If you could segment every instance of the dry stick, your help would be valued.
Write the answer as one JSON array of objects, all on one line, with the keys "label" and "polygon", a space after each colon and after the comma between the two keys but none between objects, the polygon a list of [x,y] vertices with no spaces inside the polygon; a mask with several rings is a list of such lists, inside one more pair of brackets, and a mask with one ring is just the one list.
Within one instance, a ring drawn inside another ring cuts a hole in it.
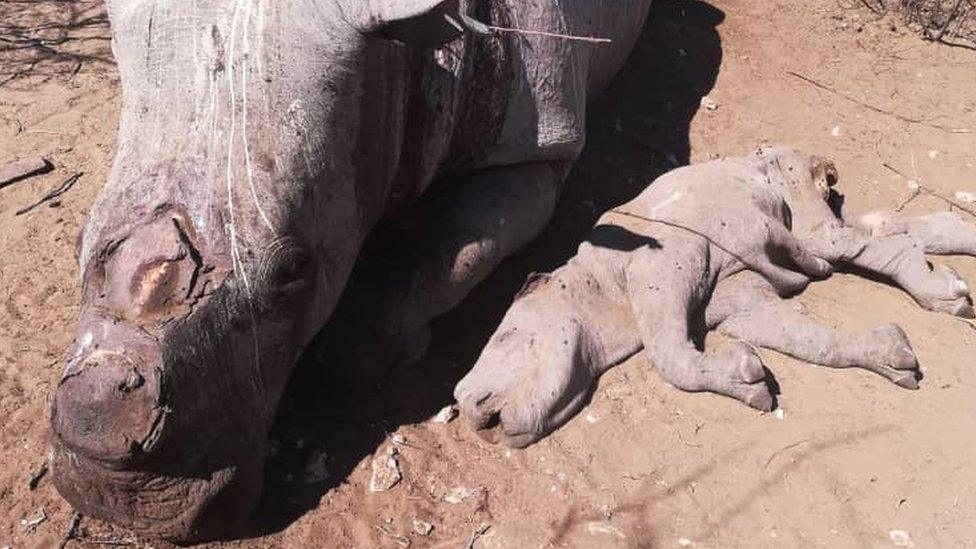
[{"label": "dry stick", "polygon": [[14,214],[18,216],[29,212],[38,206],[49,200],[59,197],[69,190],[80,178],[83,174],[83,172],[79,172],[71,176],[34,203],[19,210]]},{"label": "dry stick", "polygon": [[30,177],[47,173],[54,169],[53,165],[46,157],[35,160],[18,162],[0,166],[0,188],[2,188]]},{"label": "dry stick", "polygon": [[888,110],[875,106],[806,76],[793,71],[786,71],[787,74],[804,81],[822,90],[829,92],[877,113],[893,117],[907,123],[923,125],[949,133],[963,134],[976,133],[976,129],[966,128],[954,128],[932,123],[926,120],[910,117]]},{"label": "dry stick", "polygon": [[[916,181],[915,184],[919,186],[913,191],[913,195],[902,204],[898,209],[899,212],[910,202],[916,198],[920,194],[926,194],[943,201],[951,206],[963,211],[976,218],[976,210],[959,203],[959,202],[949,198],[936,191],[922,185]],[[887,162],[883,162],[882,166],[905,179],[906,176]]]},{"label": "dry stick", "polygon": [[591,43],[611,43],[612,39],[606,38],[590,37],[555,33],[544,31],[521,29],[488,25],[463,13],[458,13],[456,19],[454,15],[446,14],[444,16],[445,20],[461,32],[467,31],[477,35],[486,36],[501,33],[527,35],[548,37],[562,39],[572,41],[579,41]]},{"label": "dry stick", "polygon": [[490,525],[482,524],[478,529],[473,532],[466,546],[466,549],[474,549],[475,542],[490,529]]},{"label": "dry stick", "polygon": [[80,524],[82,516],[79,512],[75,511],[69,523],[69,526],[62,539],[58,544],[57,549],[64,549],[68,543],[70,541],[76,537],[77,530]]},{"label": "dry stick", "polygon": [[49,469],[48,462],[45,460],[39,467],[30,477],[28,481],[28,487],[31,491],[35,490],[38,486],[41,479],[45,476]]}]

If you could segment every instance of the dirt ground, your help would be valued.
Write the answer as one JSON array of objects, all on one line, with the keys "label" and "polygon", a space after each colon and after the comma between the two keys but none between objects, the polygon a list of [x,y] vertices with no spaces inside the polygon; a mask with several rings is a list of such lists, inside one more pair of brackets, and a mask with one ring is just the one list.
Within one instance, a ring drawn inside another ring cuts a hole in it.
[{"label": "dirt ground", "polygon": [[[841,173],[840,188],[852,210],[894,207],[910,196],[910,180],[951,198],[958,191],[976,192],[976,134],[953,131],[976,126],[976,53],[925,42],[892,20],[874,20],[870,11],[833,0],[785,1],[714,0],[714,4],[661,0],[625,72],[592,110],[587,151],[574,173],[552,225],[453,312],[436,323],[432,351],[420,364],[377,379],[351,381],[329,370],[327,352],[311,352],[296,372],[273,433],[278,451],[268,458],[266,496],[246,538],[213,547],[462,547],[487,526],[473,547],[976,547],[976,447],[973,443],[976,331],[966,322],[922,311],[896,289],[843,274],[815,285],[799,298],[823,322],[853,331],[894,320],[906,328],[926,373],[920,392],[903,391],[868,373],[815,368],[767,351],[761,354],[780,385],[780,414],[759,415],[735,401],[715,396],[685,394],[665,385],[639,355],[602,378],[590,405],[564,428],[526,451],[510,451],[484,443],[459,420],[443,425],[428,419],[449,402],[452,386],[470,366],[528,271],[551,269],[569,256],[600,210],[632,197],[645,183],[675,164],[746,152],[761,143],[787,143],[834,158]],[[74,241],[111,161],[118,115],[119,81],[111,63],[102,6],[96,1],[67,2],[0,2],[0,25],[51,23],[45,43],[0,54],[0,163],[45,155],[57,170],[0,191],[0,547],[56,547],[73,514],[45,477],[30,491],[27,480],[44,459],[50,400],[71,341],[79,297]],[[86,517],[72,546],[161,546]],[[384,455],[395,439],[403,481],[387,493],[368,491],[372,457]],[[60,201],[17,217],[14,212],[76,172],[85,174]],[[925,195],[909,203],[908,210],[929,213],[949,206]],[[951,258],[944,261],[976,283],[976,259]],[[42,513],[48,518],[29,533],[23,522]],[[434,526],[427,536],[415,531],[415,519]],[[718,105],[714,110],[699,106],[705,94]]]}]

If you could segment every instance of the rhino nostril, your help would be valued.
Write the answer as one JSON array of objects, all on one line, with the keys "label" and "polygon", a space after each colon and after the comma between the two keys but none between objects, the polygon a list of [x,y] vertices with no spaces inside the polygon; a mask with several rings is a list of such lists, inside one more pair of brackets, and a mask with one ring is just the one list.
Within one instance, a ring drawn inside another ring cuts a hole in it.
[{"label": "rhino nostril", "polygon": [[128,393],[143,386],[145,381],[145,380],[137,371],[133,370],[117,387],[118,390],[123,393]]},{"label": "rhino nostril", "polygon": [[130,357],[122,352],[96,351],[78,363],[80,367],[68,373],[59,385],[55,397],[53,419],[54,433],[66,446],[85,456],[107,462],[125,463],[147,451],[147,442],[158,438],[164,408],[158,402],[159,380],[154,376],[144,377]]}]

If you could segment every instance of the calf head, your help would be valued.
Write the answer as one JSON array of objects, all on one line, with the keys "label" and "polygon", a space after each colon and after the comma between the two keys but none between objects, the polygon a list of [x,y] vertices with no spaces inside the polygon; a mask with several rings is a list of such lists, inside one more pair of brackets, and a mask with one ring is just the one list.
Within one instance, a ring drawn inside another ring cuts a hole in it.
[{"label": "calf head", "polygon": [[117,156],[108,181],[91,211],[80,244],[83,298],[75,345],[54,399],[52,415],[53,472],[57,488],[79,511],[175,541],[192,541],[228,534],[247,516],[260,494],[265,440],[278,400],[299,351],[326,320],[342,290],[364,236],[379,215],[396,171],[403,131],[404,45],[395,43],[425,36],[424,46],[453,36],[443,14],[456,6],[436,0],[173,1],[108,0],[123,93]]}]

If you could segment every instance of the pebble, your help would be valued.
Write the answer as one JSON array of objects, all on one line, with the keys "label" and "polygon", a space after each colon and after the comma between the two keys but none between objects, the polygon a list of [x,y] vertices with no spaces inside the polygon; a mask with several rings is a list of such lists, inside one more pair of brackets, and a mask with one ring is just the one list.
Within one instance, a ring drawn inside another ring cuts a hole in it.
[{"label": "pebble", "polygon": [[710,111],[716,111],[719,107],[719,103],[713,99],[706,95],[702,97],[700,102],[701,106]]},{"label": "pebble", "polygon": [[431,523],[418,519],[414,519],[412,523],[413,525],[413,531],[419,535],[428,536],[433,531],[434,527]]},{"label": "pebble", "polygon": [[370,492],[381,492],[390,490],[398,484],[402,479],[398,461],[396,457],[397,451],[396,447],[391,445],[387,449],[384,455],[378,457],[374,457],[372,463],[372,475],[370,481],[369,488]]},{"label": "pebble", "polygon": [[894,545],[900,547],[911,547],[914,545],[908,532],[903,530],[893,530],[889,532],[889,536]]},{"label": "pebble", "polygon": [[838,125],[833,127],[831,131],[831,135],[834,137],[839,137],[842,135],[842,131],[841,127]]},{"label": "pebble", "polygon": [[433,422],[438,423],[445,424],[450,422],[457,416],[458,412],[457,408],[453,405],[448,405],[441,409],[433,418]]},{"label": "pebble", "polygon": [[458,504],[470,499],[482,496],[485,491],[485,487],[480,487],[470,488],[462,486],[458,486],[454,488],[443,497],[444,501],[451,504]]}]

